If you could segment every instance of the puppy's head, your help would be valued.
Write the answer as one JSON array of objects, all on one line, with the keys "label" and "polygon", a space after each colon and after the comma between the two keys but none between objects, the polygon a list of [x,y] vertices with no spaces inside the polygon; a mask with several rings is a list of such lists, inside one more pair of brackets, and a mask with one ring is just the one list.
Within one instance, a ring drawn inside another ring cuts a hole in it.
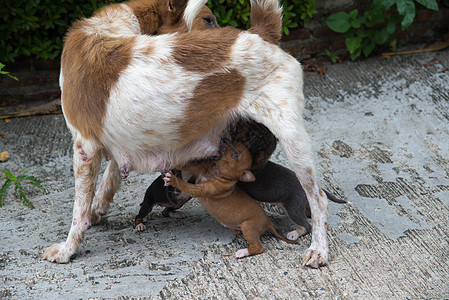
[{"label": "puppy's head", "polygon": [[[163,23],[157,31],[157,34],[162,34],[178,32],[184,32],[188,29],[182,16],[182,12],[185,8],[185,5],[176,9],[171,13],[169,8],[167,12],[168,18]],[[215,16],[210,9],[205,5],[198,14],[194,20],[192,26],[192,31],[201,30],[213,29],[219,27]],[[180,16],[176,11],[181,12]]]},{"label": "puppy's head", "polygon": [[[184,16],[188,0],[132,0],[125,3],[132,11],[139,21],[141,34],[152,35],[187,31],[187,27]],[[199,9],[199,13],[194,12],[192,13],[197,15],[193,21],[191,30],[203,30],[218,27],[218,24],[215,17],[208,7],[205,6]]]},{"label": "puppy's head", "polygon": [[255,177],[250,170],[252,163],[252,158],[251,154],[245,145],[241,143],[235,142],[233,143],[226,143],[222,144],[221,157],[216,163],[218,167],[223,178],[234,180],[238,180],[246,182],[250,182],[255,181]]}]

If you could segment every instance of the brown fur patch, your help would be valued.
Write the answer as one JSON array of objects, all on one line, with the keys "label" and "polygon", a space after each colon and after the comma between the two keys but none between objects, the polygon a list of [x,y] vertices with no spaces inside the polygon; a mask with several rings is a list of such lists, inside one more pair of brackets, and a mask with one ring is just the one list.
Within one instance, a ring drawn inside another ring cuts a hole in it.
[{"label": "brown fur patch", "polygon": [[238,105],[242,97],[246,81],[245,77],[240,74],[237,70],[231,70],[228,72],[211,75],[203,79],[199,85],[195,88],[194,95],[189,101],[189,104],[184,113],[185,118],[180,121],[180,132],[179,136],[183,137],[183,142],[191,140],[202,135],[219,121],[227,117],[230,111]]},{"label": "brown fur patch", "polygon": [[221,67],[229,60],[231,48],[238,37],[240,31],[231,27],[226,27],[208,31],[201,31],[179,35],[173,50],[172,55],[177,62],[189,71],[209,72],[217,69]]},{"label": "brown fur patch", "polygon": [[62,102],[64,113],[70,124],[79,131],[85,139],[100,139],[104,119],[110,91],[118,79],[120,72],[126,68],[129,64],[135,42],[135,37],[119,38],[113,38],[97,35],[87,35],[82,28],[87,20],[80,20],[75,23],[67,34],[61,61],[63,80],[63,89]]},{"label": "brown fur patch", "polygon": [[[162,11],[159,10],[162,5],[158,2],[165,3],[165,1],[161,1],[135,0],[132,1],[126,2],[126,5],[131,8],[134,14],[138,19],[142,35],[143,34],[151,35],[155,34],[163,22],[163,18]],[[165,13],[167,10],[165,8]],[[167,6],[168,9],[168,3]]]}]

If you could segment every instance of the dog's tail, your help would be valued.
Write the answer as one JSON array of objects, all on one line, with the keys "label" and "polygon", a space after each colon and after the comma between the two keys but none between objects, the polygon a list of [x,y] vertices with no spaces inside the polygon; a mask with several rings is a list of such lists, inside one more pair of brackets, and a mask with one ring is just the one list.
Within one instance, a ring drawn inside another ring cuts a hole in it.
[{"label": "dog's tail", "polygon": [[264,40],[274,44],[279,44],[282,34],[282,8],[279,3],[279,0],[251,0],[251,14],[250,12],[251,25],[250,32],[255,33],[261,36]]},{"label": "dog's tail", "polygon": [[272,232],[278,237],[287,243],[292,244],[298,244],[298,242],[294,240],[290,240],[283,235],[279,233],[274,225],[274,224],[271,223],[269,229]]},{"label": "dog's tail", "polygon": [[188,2],[184,11],[184,13],[183,18],[185,22],[187,27],[187,31],[191,31],[193,23],[198,14],[202,9],[204,6],[208,1],[209,0],[188,0]]}]

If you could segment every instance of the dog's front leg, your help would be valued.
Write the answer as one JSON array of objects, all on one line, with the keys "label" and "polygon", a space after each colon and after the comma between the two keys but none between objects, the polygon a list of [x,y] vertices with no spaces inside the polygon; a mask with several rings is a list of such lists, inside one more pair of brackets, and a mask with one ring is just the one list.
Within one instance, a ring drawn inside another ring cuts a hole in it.
[{"label": "dog's front leg", "polygon": [[68,263],[71,257],[77,253],[79,246],[83,239],[85,231],[91,226],[93,220],[91,207],[102,157],[101,148],[97,145],[77,138],[74,145],[73,167],[75,176],[75,200],[73,210],[73,217],[71,227],[66,242],[52,245],[44,252],[43,259],[53,262],[60,263]]},{"label": "dog's front leg", "polygon": [[111,203],[113,199],[115,193],[118,189],[122,180],[120,170],[116,161],[115,160],[111,160],[103,175],[102,179],[96,193],[92,206],[92,222],[96,223],[100,220],[101,216],[105,215],[108,211]]}]

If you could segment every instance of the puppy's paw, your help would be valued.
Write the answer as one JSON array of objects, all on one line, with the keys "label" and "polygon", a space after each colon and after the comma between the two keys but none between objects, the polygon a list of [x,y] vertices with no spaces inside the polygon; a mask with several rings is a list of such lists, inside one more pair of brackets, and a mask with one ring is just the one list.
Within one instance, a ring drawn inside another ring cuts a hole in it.
[{"label": "puppy's paw", "polygon": [[238,250],[235,254],[235,257],[238,258],[243,258],[249,256],[249,254],[248,249],[242,249]]},{"label": "puppy's paw", "polygon": [[317,244],[312,243],[312,244],[306,251],[303,257],[303,266],[307,266],[313,268],[318,268],[322,266],[327,265],[328,261],[328,250],[327,246],[321,247]]},{"label": "puppy's paw", "polygon": [[170,217],[178,219],[184,219],[188,217],[182,212],[176,211],[175,211],[170,211],[168,214]]},{"label": "puppy's paw", "polygon": [[70,262],[71,257],[75,255],[77,253],[74,251],[70,251],[66,248],[66,244],[67,243],[64,242],[60,243],[54,244],[48,248],[45,252],[43,256],[43,259],[51,262],[60,263],[66,263]]},{"label": "puppy's paw", "polygon": [[300,235],[299,236],[298,232],[295,230],[288,232],[286,236],[287,239],[294,241],[298,239]]},{"label": "puppy's paw", "polygon": [[169,186],[171,182],[172,178],[172,174],[171,172],[167,172],[163,178],[164,182],[164,186]]},{"label": "puppy's paw", "polygon": [[136,232],[142,232],[146,230],[146,226],[142,223],[138,223],[140,224],[137,224],[135,228]]},{"label": "puppy's paw", "polygon": [[296,241],[299,237],[304,235],[308,233],[307,229],[305,227],[301,226],[298,225],[297,229],[290,232],[286,234],[287,239],[294,241]]}]

